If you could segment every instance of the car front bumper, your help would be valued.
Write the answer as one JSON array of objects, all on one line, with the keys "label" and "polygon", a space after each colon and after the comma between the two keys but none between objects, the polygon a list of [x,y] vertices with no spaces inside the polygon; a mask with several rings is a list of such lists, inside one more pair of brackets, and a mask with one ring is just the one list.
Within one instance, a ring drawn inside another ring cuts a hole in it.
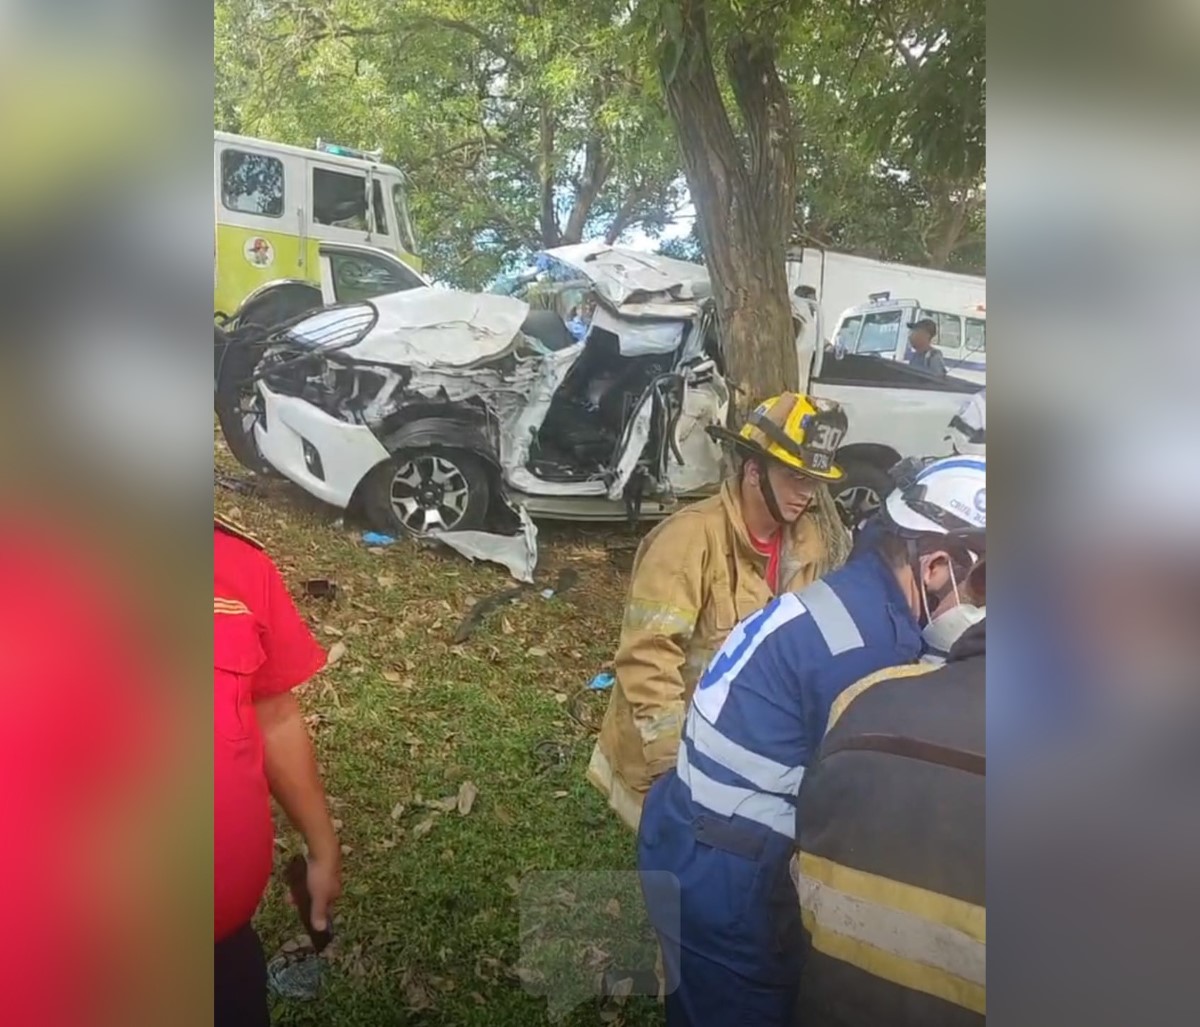
[{"label": "car front bumper", "polygon": [[263,402],[265,417],[254,426],[255,438],[261,457],[278,472],[320,500],[343,509],[347,507],[363,478],[376,466],[389,458],[389,453],[368,427],[339,420],[304,400],[276,393],[260,382],[258,386]]}]

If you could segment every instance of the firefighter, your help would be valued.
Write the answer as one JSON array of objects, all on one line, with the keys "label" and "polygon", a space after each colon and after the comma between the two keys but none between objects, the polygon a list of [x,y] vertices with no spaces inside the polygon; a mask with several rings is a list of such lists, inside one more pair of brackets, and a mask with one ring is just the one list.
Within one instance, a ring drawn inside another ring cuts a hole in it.
[{"label": "firefighter", "polygon": [[794,1025],[805,1027],[981,1027],[985,1021],[985,664],[986,619],[965,628],[939,670],[928,664],[888,668],[849,688],[834,705],[823,745],[800,790],[797,822],[798,856],[793,868],[804,923],[806,948]]},{"label": "firefighter", "polygon": [[835,404],[785,392],[756,408],[738,435],[710,428],[714,438],[735,444],[739,469],[717,495],[673,514],[646,537],[636,556],[615,665],[615,684],[587,775],[626,824],[636,830],[644,796],[653,781],[674,766],[686,706],[700,673],[737,622],[765,606],[775,595],[802,588],[844,563],[850,544],[825,485],[845,476],[833,459],[846,427],[845,413]]},{"label": "firefighter", "polygon": [[668,1025],[751,1023],[765,1027],[792,1022],[802,960],[802,922],[789,867],[794,847],[797,791],[822,739],[831,706],[844,688],[883,668],[916,661],[923,649],[921,625],[967,575],[974,556],[968,544],[985,526],[985,463],[979,459],[953,458],[930,463],[888,497],[886,511],[864,530],[845,566],[796,594],[784,594],[735,629],[701,678],[687,714],[676,768],[656,783],[647,796],[639,832],[638,863],[649,914],[660,940],[666,974]]}]

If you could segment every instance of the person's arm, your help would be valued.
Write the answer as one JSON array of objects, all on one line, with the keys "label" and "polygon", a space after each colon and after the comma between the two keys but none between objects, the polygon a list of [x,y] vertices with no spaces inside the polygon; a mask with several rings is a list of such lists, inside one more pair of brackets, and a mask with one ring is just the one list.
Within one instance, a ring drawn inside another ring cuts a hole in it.
[{"label": "person's arm", "polygon": [[943,355],[940,350],[935,348],[930,351],[930,357],[929,370],[933,373],[943,376],[947,376],[948,372],[945,364]]},{"label": "person's arm", "polygon": [[341,893],[341,863],[340,846],[329,812],[315,756],[298,703],[290,691],[255,702],[255,710],[264,743],[265,769],[270,791],[293,825],[303,836],[308,848],[308,885],[312,898],[312,922],[317,931],[327,927],[328,907]]},{"label": "person's arm", "polygon": [[686,650],[698,620],[704,592],[703,578],[706,548],[702,524],[698,518],[683,517],[666,524],[652,540],[635,567],[614,666],[619,685],[632,710],[649,776],[655,779],[675,765],[685,712],[685,687],[683,676]]},{"label": "person's arm", "polygon": [[307,882],[312,898],[312,924],[318,931],[327,927],[329,906],[341,893],[341,850],[329,813],[314,753],[300,709],[291,691],[321,670],[326,658],[295,606],[276,567],[267,560],[258,610],[263,625],[262,642],[266,658],[254,678],[253,691],[255,711],[264,744],[264,767],[270,791],[296,829],[302,834],[309,850]]}]

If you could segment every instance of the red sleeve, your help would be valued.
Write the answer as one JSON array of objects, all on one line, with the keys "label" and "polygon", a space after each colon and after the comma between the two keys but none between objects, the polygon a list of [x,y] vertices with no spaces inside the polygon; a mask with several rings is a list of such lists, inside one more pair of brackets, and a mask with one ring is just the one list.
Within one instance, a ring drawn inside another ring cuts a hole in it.
[{"label": "red sleeve", "polygon": [[254,698],[259,699],[284,693],[307,681],[325,665],[326,656],[300,615],[277,568],[264,554],[264,585],[262,602],[257,611],[262,629],[261,640],[266,659],[254,676]]}]

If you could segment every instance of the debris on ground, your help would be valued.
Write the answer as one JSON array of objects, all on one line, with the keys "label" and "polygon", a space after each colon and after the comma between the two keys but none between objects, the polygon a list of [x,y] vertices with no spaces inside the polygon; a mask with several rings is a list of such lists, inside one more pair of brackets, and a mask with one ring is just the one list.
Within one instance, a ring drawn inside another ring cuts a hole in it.
[{"label": "debris on ground", "polygon": [[499,564],[505,567],[513,578],[525,584],[532,584],[537,560],[537,528],[523,506],[519,509],[520,529],[514,536],[484,531],[430,531],[430,537],[454,550],[472,561],[481,560]]},{"label": "debris on ground", "polygon": [[456,645],[465,642],[489,614],[524,595],[528,589],[528,585],[521,585],[516,587],[502,590],[485,597],[475,604],[459,624],[452,639],[452,643]]},{"label": "debris on ground", "polygon": [[217,485],[229,491],[241,494],[254,494],[258,489],[257,483],[252,480],[224,473],[217,472],[214,477]]},{"label": "debris on ground", "polygon": [[310,579],[301,583],[301,587],[306,595],[313,598],[330,599],[335,599],[338,592],[338,587],[336,583],[328,579]]},{"label": "debris on ground", "polygon": [[578,572],[574,569],[567,567],[560,571],[556,584],[553,588],[544,589],[540,594],[542,598],[548,600],[563,594],[572,588],[579,580]]},{"label": "debris on ground", "polygon": [[313,1001],[320,995],[323,970],[322,960],[310,947],[306,949],[286,946],[267,965],[267,976],[271,987],[280,997],[301,1001]]},{"label": "debris on ground", "polygon": [[391,545],[396,542],[396,538],[390,535],[369,531],[363,533],[362,538],[363,543],[371,547],[383,547]]},{"label": "debris on ground", "polygon": [[594,691],[600,691],[609,689],[615,684],[615,675],[610,671],[602,671],[595,676],[589,683],[587,689]]}]

